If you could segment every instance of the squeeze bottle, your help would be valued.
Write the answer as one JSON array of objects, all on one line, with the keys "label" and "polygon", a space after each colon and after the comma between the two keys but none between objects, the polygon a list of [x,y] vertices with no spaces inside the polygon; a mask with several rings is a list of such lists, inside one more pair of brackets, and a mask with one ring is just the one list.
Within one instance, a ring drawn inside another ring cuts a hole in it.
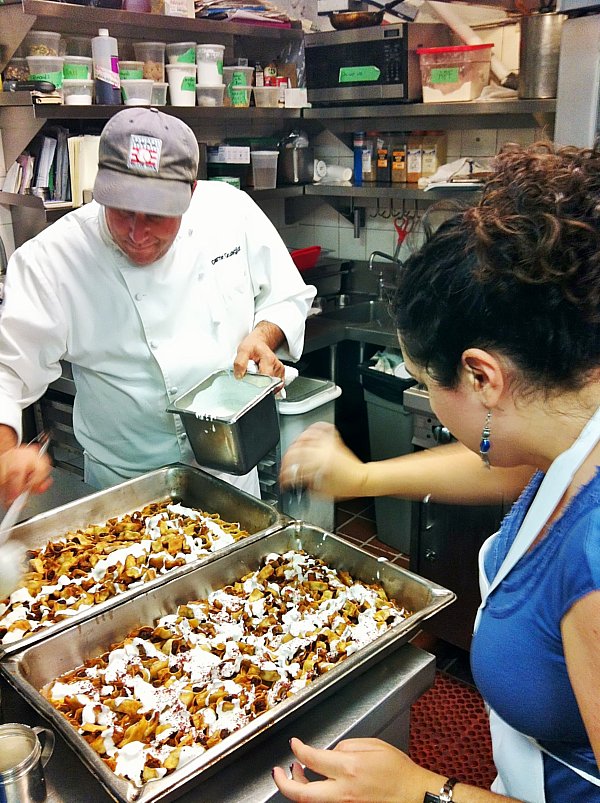
[{"label": "squeeze bottle", "polygon": [[361,130],[360,132],[355,132],[353,138],[353,153],[354,157],[353,161],[354,171],[354,186],[362,186],[363,180],[363,156],[364,142],[365,134]]},{"label": "squeeze bottle", "polygon": [[93,74],[94,72],[96,103],[106,105],[117,105],[121,103],[120,81],[118,65],[118,48],[116,38],[110,36],[107,29],[101,28],[98,32],[98,36],[92,38]]}]

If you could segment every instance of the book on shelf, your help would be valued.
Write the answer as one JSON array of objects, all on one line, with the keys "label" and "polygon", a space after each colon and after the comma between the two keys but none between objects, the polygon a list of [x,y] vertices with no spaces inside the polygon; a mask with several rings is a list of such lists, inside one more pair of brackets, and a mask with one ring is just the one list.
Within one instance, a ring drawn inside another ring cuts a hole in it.
[{"label": "book on shelf", "polygon": [[21,183],[22,173],[22,169],[21,164],[16,160],[10,167],[5,176],[2,186],[2,191],[9,193],[17,193]]},{"label": "book on shelf", "polygon": [[37,188],[47,188],[52,189],[54,182],[54,160],[57,144],[57,140],[53,137],[45,135],[41,137],[42,142],[37,160],[33,186]]},{"label": "book on shelf", "polygon": [[68,141],[69,167],[71,190],[71,195],[73,207],[79,207],[84,203],[83,194],[85,190],[92,190],[98,169],[99,147],[99,135],[80,135],[78,136],[69,136]]}]

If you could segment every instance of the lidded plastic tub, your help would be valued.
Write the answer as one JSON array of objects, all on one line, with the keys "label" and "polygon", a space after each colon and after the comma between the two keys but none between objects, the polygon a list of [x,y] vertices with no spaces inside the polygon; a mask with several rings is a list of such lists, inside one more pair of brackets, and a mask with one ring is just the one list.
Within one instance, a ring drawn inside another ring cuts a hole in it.
[{"label": "lidded plastic tub", "polygon": [[198,44],[196,48],[197,78],[197,83],[201,86],[215,86],[223,82],[223,57],[225,46],[217,44]]},{"label": "lidded plastic tub", "polygon": [[416,48],[419,58],[424,102],[445,102],[468,101],[478,98],[489,81],[490,65],[493,43],[424,48]]},{"label": "lidded plastic tub", "polygon": [[83,56],[65,55],[63,66],[63,79],[86,80],[92,78],[92,58]]},{"label": "lidded plastic tub", "polygon": [[175,42],[166,45],[166,52],[168,63],[172,64],[180,62],[191,63],[196,63],[196,42]]},{"label": "lidded plastic tub", "polygon": [[143,71],[143,78],[159,82],[165,82],[165,55],[166,43],[162,42],[134,42],[133,46],[135,54],[135,60],[144,62]]},{"label": "lidded plastic tub", "polygon": [[26,36],[24,42],[25,56],[52,56],[57,57],[60,53],[60,41],[61,37],[60,33],[32,30]]}]

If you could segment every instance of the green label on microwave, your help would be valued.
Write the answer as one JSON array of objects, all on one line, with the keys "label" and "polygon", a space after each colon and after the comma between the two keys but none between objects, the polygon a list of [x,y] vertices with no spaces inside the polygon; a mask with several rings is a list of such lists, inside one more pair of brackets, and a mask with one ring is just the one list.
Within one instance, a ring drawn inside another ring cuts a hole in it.
[{"label": "green label on microwave", "polygon": [[381,72],[379,68],[373,65],[364,65],[366,66],[346,67],[340,68],[338,81],[339,83],[362,82],[373,82],[379,79]]},{"label": "green label on microwave", "polygon": [[436,84],[459,83],[459,67],[446,67],[444,68],[431,68],[429,83]]}]

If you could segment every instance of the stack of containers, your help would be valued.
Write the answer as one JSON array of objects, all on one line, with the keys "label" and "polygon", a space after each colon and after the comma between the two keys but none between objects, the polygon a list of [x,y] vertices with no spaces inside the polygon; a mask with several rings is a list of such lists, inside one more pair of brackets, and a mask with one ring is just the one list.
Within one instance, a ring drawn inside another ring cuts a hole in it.
[{"label": "stack of containers", "polygon": [[224,67],[223,70],[226,88],[224,105],[236,107],[248,107],[250,103],[250,97],[252,89],[252,81],[254,72],[254,68],[248,66],[238,65]]},{"label": "stack of containers", "polygon": [[168,63],[166,67],[171,104],[178,106],[194,106],[196,101],[196,42],[176,42],[167,45],[166,50]]},{"label": "stack of containers", "polygon": [[217,44],[198,44],[196,48],[197,76],[196,94],[199,106],[223,106],[225,87],[223,81],[223,59],[225,46]]},{"label": "stack of containers", "polygon": [[26,56],[30,79],[48,81],[55,85],[56,90],[60,91],[62,87],[64,58],[60,54],[60,33],[45,31],[30,31],[24,41],[25,56]]}]

